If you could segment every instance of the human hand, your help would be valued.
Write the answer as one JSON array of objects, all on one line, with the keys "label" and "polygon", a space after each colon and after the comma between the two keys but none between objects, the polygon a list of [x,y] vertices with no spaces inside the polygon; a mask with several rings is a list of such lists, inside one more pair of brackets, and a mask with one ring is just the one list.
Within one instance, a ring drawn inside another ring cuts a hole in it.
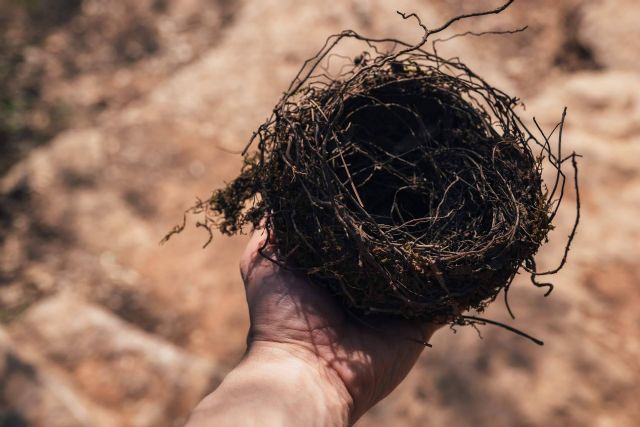
[{"label": "human hand", "polygon": [[425,325],[400,319],[380,318],[357,319],[350,316],[328,292],[302,276],[281,267],[261,255],[259,250],[271,258],[277,257],[274,245],[265,242],[265,233],[254,233],[241,260],[241,273],[244,280],[250,318],[250,326],[245,357],[239,365],[229,373],[221,385],[198,406],[192,415],[188,427],[216,425],[341,426],[352,424],[375,404],[386,396],[403,380],[415,363],[429,338],[439,326]]},{"label": "human hand", "polygon": [[[428,340],[439,326],[430,324],[426,325],[401,319],[379,318],[356,319],[348,314],[328,292],[302,276],[282,268],[257,253],[265,241],[265,233],[256,233],[249,242],[241,261],[241,271],[245,284],[251,324],[248,340],[249,351],[272,347],[286,349],[291,355],[315,366],[334,386],[346,390],[350,421],[354,422],[375,404],[389,394],[405,377],[413,366]],[[270,243],[263,250],[268,257],[275,257],[275,250]]]}]

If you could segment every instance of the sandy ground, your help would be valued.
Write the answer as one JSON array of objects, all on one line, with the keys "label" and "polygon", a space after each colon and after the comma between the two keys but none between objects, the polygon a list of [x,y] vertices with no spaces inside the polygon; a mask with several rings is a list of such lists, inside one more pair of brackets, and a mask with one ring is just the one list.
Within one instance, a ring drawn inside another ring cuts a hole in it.
[{"label": "sandy ground", "polygon": [[[229,1],[217,0],[153,1],[58,1],[72,11],[50,23],[34,12],[28,17],[11,2],[0,1],[3,22],[14,22],[3,35],[26,43],[2,44],[3,54],[13,50],[23,55],[8,88],[39,88],[17,134],[1,134],[0,202],[0,426],[179,426],[190,409],[236,362],[244,350],[247,316],[237,262],[246,239],[215,236],[209,248],[200,249],[207,236],[193,226],[164,246],[157,244],[190,204],[233,177],[242,163],[238,155],[253,130],[263,121],[303,61],[319,48],[327,35],[349,28],[371,35],[417,40],[421,32],[397,16],[395,9],[418,12],[428,26],[435,26],[454,14],[499,4],[495,1],[347,1],[331,3],[293,0]],[[441,54],[460,57],[482,76],[526,102],[522,114],[530,123],[534,115],[545,130],[552,130],[566,105],[569,109],[563,149],[580,153],[582,220],[567,268],[555,278],[556,290],[548,297],[519,276],[509,296],[517,318],[512,324],[546,341],[539,348],[503,330],[483,327],[481,340],[473,329],[439,331],[406,382],[359,421],[358,426],[636,426],[640,415],[637,397],[640,391],[640,272],[636,258],[640,253],[640,168],[640,57],[638,53],[640,3],[634,0],[519,1],[503,15],[457,24],[452,31],[511,29],[529,25],[528,31],[514,35],[458,38],[441,46]],[[540,253],[539,264],[554,267],[573,219],[571,190],[550,242]],[[499,300],[486,315],[505,322],[509,317]],[[42,34],[28,38],[29,22],[40,24]],[[59,105],[64,105],[64,125],[57,125]]]}]

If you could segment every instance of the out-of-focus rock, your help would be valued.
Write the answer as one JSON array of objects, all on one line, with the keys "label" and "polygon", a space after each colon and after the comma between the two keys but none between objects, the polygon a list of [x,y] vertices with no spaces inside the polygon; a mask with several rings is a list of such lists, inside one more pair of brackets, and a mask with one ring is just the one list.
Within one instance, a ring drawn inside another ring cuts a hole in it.
[{"label": "out-of-focus rock", "polygon": [[96,173],[102,170],[107,159],[104,150],[101,134],[94,129],[66,131],[50,142],[50,146],[34,150],[26,160],[19,163],[3,178],[0,184],[0,193],[7,193],[25,181],[34,192],[46,192],[55,186],[67,183],[77,186],[85,185],[96,178]]},{"label": "out-of-focus rock", "polygon": [[0,425],[11,427],[33,426],[38,427],[115,427],[120,425],[114,416],[99,408],[77,392],[75,388],[53,368],[20,350],[4,330],[0,328]]},{"label": "out-of-focus rock", "polygon": [[585,2],[582,11],[582,20],[578,35],[581,40],[593,50],[598,61],[608,68],[636,71],[640,68],[640,58],[638,46],[640,38],[640,26],[638,26],[638,18],[640,14],[640,3],[636,0],[602,0]]},{"label": "out-of-focus rock", "polygon": [[[611,71],[606,73],[598,72],[584,72],[568,75],[549,83],[539,96],[527,103],[528,111],[547,127],[552,128],[559,119],[563,108],[567,106],[568,114],[566,130],[581,130],[598,138],[605,138],[610,143],[624,144],[639,141],[640,135],[640,76],[637,72],[619,71]],[[610,144],[581,143],[579,139],[575,143],[591,149],[609,150]],[[566,138],[570,143],[577,138]]]},{"label": "out-of-focus rock", "polygon": [[16,341],[39,352],[50,361],[69,372],[76,386],[84,391],[85,395],[93,401],[122,415],[128,426],[159,426],[182,419],[205,393],[219,381],[219,372],[213,364],[134,328],[103,309],[85,302],[67,293],[48,298],[29,309],[16,323],[13,330]]}]

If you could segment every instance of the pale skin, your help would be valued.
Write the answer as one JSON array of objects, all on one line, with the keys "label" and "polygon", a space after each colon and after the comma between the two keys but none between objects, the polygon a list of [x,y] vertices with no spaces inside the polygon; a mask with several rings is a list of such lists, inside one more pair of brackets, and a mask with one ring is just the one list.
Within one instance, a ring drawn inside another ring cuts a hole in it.
[{"label": "pale skin", "polygon": [[[250,318],[250,326],[246,352],[242,360],[226,377],[219,387],[205,398],[193,412],[186,427],[223,426],[350,426],[374,405],[388,395],[409,373],[431,336],[439,326],[396,319],[367,319],[365,323],[348,314],[327,292],[304,277],[277,265],[261,256],[258,251],[265,243],[265,233],[255,233],[241,258],[241,273],[244,281]],[[275,252],[270,242],[263,252],[273,258]]]}]

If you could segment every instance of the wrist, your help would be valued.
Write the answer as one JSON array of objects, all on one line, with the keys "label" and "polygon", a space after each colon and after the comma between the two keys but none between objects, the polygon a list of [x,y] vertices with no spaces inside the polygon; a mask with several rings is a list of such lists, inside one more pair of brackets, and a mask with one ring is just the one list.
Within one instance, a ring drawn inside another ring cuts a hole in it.
[{"label": "wrist", "polygon": [[344,385],[334,372],[327,368],[308,351],[288,344],[257,342],[251,344],[250,348],[242,362],[229,373],[217,390],[206,398],[195,412],[189,426],[197,426],[197,419],[216,420],[217,425],[227,425],[224,416],[237,421],[238,417],[247,421],[244,425],[291,426],[305,425],[314,426],[345,426],[349,424],[352,404],[351,398]]},{"label": "wrist", "polygon": [[246,356],[242,363],[238,366],[239,374],[246,378],[254,379],[261,376],[262,381],[268,382],[281,392],[281,398],[293,412],[304,412],[310,416],[298,425],[339,426],[348,426],[353,404],[351,396],[339,376],[319,358],[309,350],[295,345],[283,343],[256,341],[251,344]]}]

